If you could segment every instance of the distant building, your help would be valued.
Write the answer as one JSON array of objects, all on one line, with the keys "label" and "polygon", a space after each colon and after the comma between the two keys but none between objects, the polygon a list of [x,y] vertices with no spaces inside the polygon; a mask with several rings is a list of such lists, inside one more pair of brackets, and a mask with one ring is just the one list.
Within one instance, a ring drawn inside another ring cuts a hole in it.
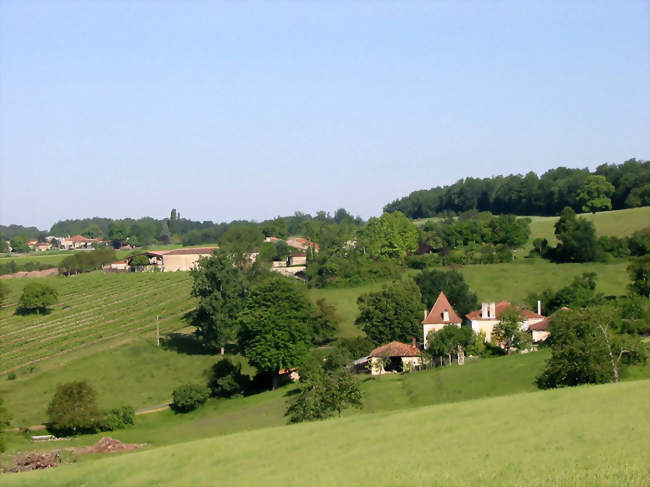
[{"label": "distant building", "polygon": [[[500,322],[502,314],[507,309],[513,306],[509,301],[501,301],[499,302],[483,302],[480,310],[474,311],[466,315],[473,330],[477,333],[484,332],[486,342],[490,342],[494,327]],[[526,309],[515,307],[522,317],[521,329],[528,330],[530,326],[545,319],[539,312],[535,313]]]},{"label": "distant building", "polygon": [[367,356],[360,359],[354,362],[357,371],[369,370],[372,375],[380,375],[389,372],[401,372],[407,370],[418,369],[422,367],[422,353],[415,345],[415,337],[411,345],[395,341],[389,343],[376,348]]},{"label": "distant building", "polygon": [[[143,266],[138,266],[138,270],[158,270],[163,272],[188,271],[196,267],[200,258],[212,256],[218,247],[189,248],[182,248],[165,251],[150,251],[138,255],[144,255],[148,257],[149,261],[149,265]],[[131,263],[135,255],[128,258],[128,267],[131,267]]]},{"label": "distant building", "polygon": [[462,322],[461,318],[457,314],[449,302],[445,294],[441,291],[428,315],[425,309],[425,317],[422,322],[424,339],[424,348],[427,349],[427,335],[432,331],[436,332],[443,329],[446,325],[454,325],[460,327]]}]

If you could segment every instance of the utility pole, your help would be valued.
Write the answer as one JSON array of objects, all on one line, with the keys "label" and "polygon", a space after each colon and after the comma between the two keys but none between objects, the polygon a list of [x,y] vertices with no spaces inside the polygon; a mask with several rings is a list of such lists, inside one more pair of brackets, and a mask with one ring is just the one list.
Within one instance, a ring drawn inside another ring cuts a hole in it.
[{"label": "utility pole", "polygon": [[157,346],[160,346],[160,339],[159,320],[159,315],[157,315],[156,320],[156,332]]}]

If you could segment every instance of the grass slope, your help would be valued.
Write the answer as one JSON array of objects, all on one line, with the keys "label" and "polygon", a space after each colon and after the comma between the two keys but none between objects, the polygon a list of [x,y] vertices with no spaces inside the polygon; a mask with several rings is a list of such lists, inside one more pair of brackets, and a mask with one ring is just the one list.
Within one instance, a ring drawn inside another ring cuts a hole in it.
[{"label": "grass slope", "polygon": [[418,408],[400,412],[369,415],[247,432],[86,462],[53,470],[6,476],[2,479],[6,486],[46,485],[122,485],[319,485],[520,485],[524,483],[539,485],[645,485],[648,477],[648,456],[650,425],[649,381],[572,388]]},{"label": "grass slope", "polygon": [[159,326],[162,332],[178,329],[186,325],[182,320],[184,314],[195,306],[195,301],[189,295],[191,287],[191,278],[188,273],[136,273],[104,274],[96,272],[67,278],[61,277],[40,278],[39,282],[47,283],[59,290],[59,303],[53,307],[51,313],[44,315],[35,314],[23,316],[14,313],[22,287],[27,283],[26,279],[6,280],[11,292],[0,312],[0,373],[6,373],[63,353],[84,348],[99,342],[107,342],[134,334],[151,333],[155,330],[156,316],[160,316]]}]

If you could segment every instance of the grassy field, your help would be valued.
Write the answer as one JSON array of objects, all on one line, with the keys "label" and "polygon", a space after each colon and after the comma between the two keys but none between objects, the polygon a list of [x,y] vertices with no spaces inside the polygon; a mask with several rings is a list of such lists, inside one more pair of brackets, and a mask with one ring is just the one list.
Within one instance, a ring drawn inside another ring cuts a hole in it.
[{"label": "grassy field", "polygon": [[11,292],[0,312],[0,373],[5,373],[72,350],[84,348],[99,342],[107,342],[132,334],[153,333],[158,315],[161,332],[175,330],[187,325],[182,320],[184,314],[195,306],[194,300],[190,298],[191,278],[188,273],[129,273],[113,274],[89,273],[67,278],[59,277],[41,278],[40,281],[51,285],[59,291],[59,303],[53,307],[51,313],[44,315],[33,314],[24,316],[15,314],[16,305],[22,288],[28,280],[24,279],[6,280]]},{"label": "grassy field", "polygon": [[563,389],[410,409],[398,412],[361,415],[321,422],[257,430],[87,461],[53,470],[2,476],[3,486],[37,485],[189,485],[344,485],[519,485],[532,483],[536,485],[647,485],[650,419],[650,380],[626,383]]}]

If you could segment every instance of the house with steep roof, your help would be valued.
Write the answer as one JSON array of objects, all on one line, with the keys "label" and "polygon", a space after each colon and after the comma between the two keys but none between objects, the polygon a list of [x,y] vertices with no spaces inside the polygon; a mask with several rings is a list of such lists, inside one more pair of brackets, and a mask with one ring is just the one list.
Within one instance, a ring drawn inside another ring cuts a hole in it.
[{"label": "house with steep roof", "polygon": [[422,366],[422,354],[415,344],[415,339],[414,337],[411,345],[396,341],[394,341],[376,348],[367,356],[354,362],[355,366],[360,370],[369,365],[368,369],[372,375],[379,375],[391,372],[399,372],[417,369]]},{"label": "house with steep roof", "polygon": [[[483,302],[480,310],[477,310],[467,314],[466,316],[470,324],[475,333],[484,332],[486,343],[491,341],[493,329],[501,320],[502,315],[505,310],[513,306],[509,301],[501,301],[499,302]],[[515,309],[520,313],[522,318],[521,327],[522,330],[528,330],[530,326],[547,318],[542,315],[540,310],[536,313],[526,309],[515,306]]]},{"label": "house with steep roof", "polygon": [[425,317],[422,322],[424,339],[424,348],[427,349],[427,336],[431,331],[436,332],[451,324],[460,327],[462,322],[461,318],[457,314],[449,302],[445,294],[441,290],[432,308],[427,314],[425,309]]}]

